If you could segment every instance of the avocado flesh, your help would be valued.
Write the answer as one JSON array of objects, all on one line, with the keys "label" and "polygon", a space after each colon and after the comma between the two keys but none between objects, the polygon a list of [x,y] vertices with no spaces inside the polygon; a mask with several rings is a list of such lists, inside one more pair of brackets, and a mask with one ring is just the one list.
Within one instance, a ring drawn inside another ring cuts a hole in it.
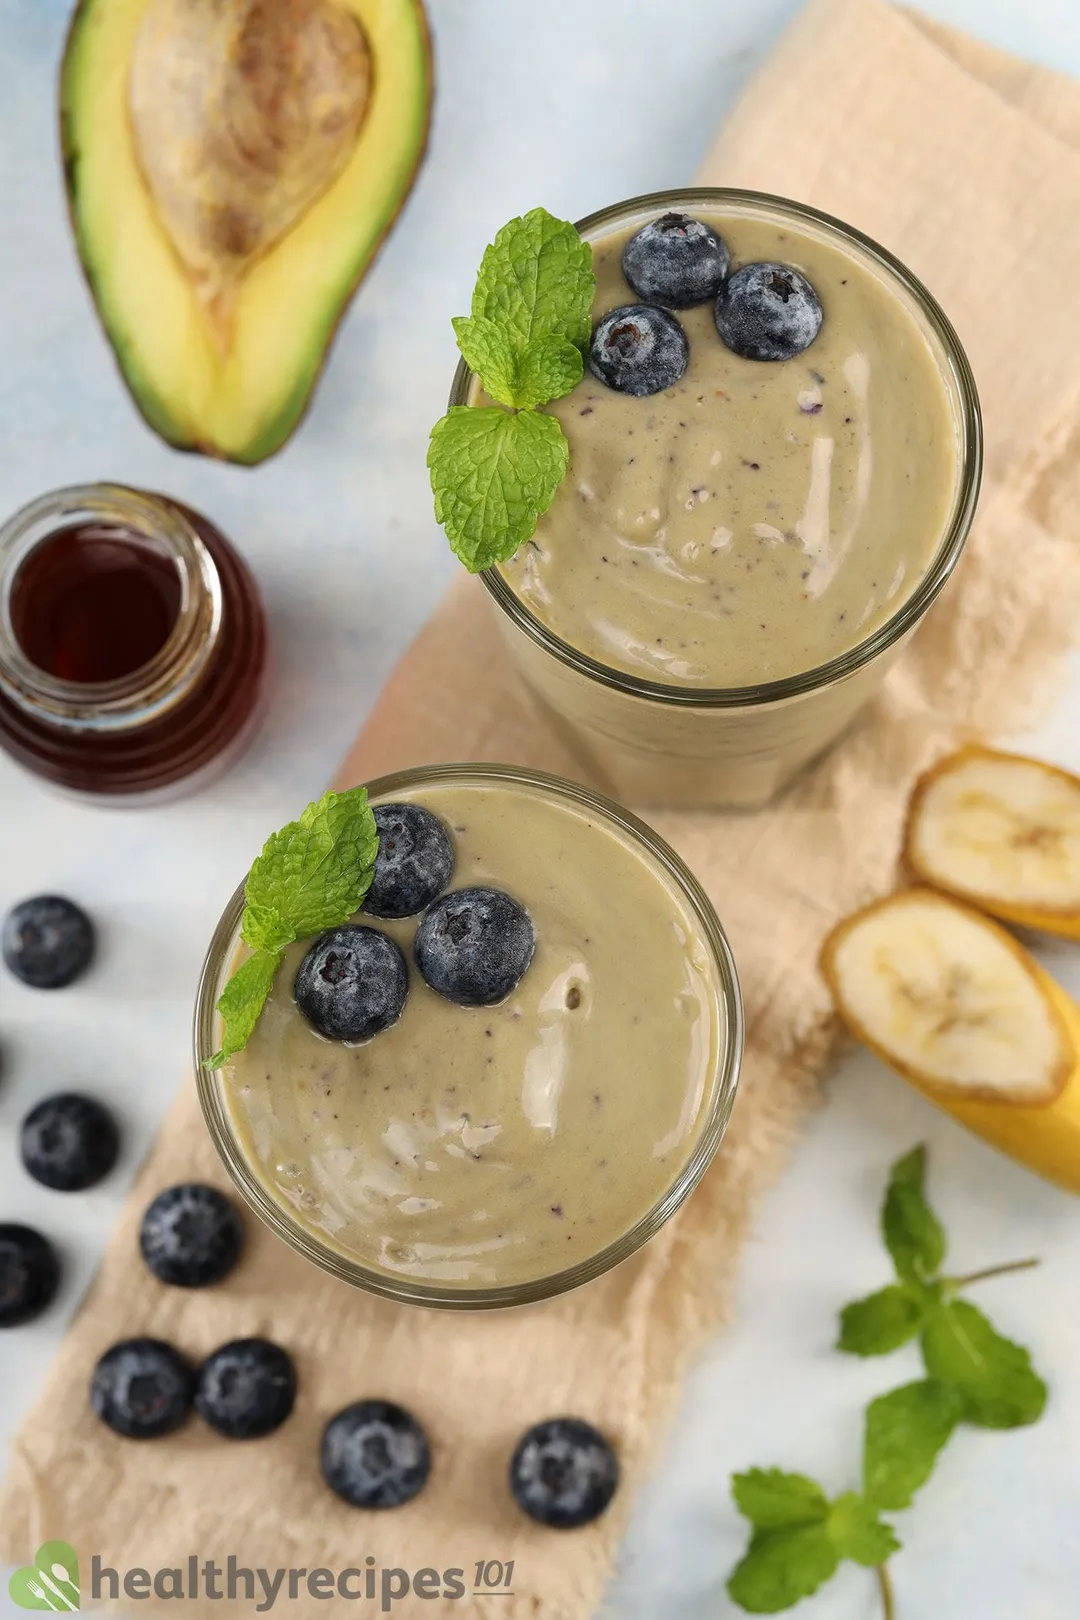
[{"label": "avocado flesh", "polygon": [[130,112],[131,65],[141,24],[152,0],[82,0],[71,27],[62,73],[61,116],[69,198],[77,245],[102,321],[134,399],[151,427],[172,445],[247,464],[263,461],[286,441],[305,409],[337,323],[411,186],[426,140],[431,88],[428,38],[420,0],[332,0],[360,24],[370,58],[373,78],[356,139],[320,195],[244,271],[232,297],[225,328],[213,319],[189,266],[185,266],[141,166]]}]

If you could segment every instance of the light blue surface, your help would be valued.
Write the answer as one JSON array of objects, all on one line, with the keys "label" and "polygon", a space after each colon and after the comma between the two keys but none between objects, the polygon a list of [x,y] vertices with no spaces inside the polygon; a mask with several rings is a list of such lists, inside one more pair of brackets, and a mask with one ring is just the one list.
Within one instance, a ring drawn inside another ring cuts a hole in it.
[{"label": "light blue surface", "polygon": [[[537,201],[572,217],[627,194],[688,180],[728,104],[795,8],[794,0],[541,0],[431,0],[440,87],[431,154],[408,209],[345,324],[308,421],[281,456],[254,474],[172,454],[143,427],[119,382],[71,253],[56,157],[53,82],[68,6],[57,0],[0,0],[4,116],[0,123],[0,513],[55,485],[102,477],[163,488],[210,512],[251,558],[269,600],[279,661],[273,723],[248,761],[218,788],[178,808],[121,816],[57,802],[0,759],[0,907],[44,886],[74,893],[101,919],[106,935],[101,971],[48,1008],[6,979],[0,987],[0,1214],[39,1223],[61,1240],[71,1264],[60,1310],[0,1342],[0,1451],[28,1406],[120,1206],[125,1188],[185,1067],[192,987],[217,912],[268,829],[290,817],[329,776],[392,665],[453,574],[451,558],[432,520],[423,463],[427,429],[442,409],[455,356],[448,318],[465,309],[479,253],[495,227]],[[745,1257],[736,1324],[701,1360],[661,1465],[641,1496],[605,1616],[614,1620],[703,1620],[732,1612],[722,1585],[744,1541],[726,1486],[732,1468],[773,1462],[817,1474],[835,1491],[857,1482],[860,1404],[916,1373],[913,1356],[857,1364],[830,1351],[837,1306],[887,1278],[873,1223],[889,1159],[919,1138],[931,1142],[933,1187],[962,1269],[1035,1251],[1045,1268],[986,1286],[981,1299],[1003,1328],[1031,1344],[1054,1386],[1053,1407],[1042,1426],[1012,1435],[964,1433],[911,1514],[898,1516],[905,1552],[895,1561],[900,1620],[1070,1620],[1080,1612],[1080,1209],[972,1140],[864,1056],[842,1068],[784,1183],[765,1200]],[[32,1100],[63,1083],[114,1098],[128,1125],[124,1171],[102,1190],[65,1200],[40,1190],[13,1168],[16,1124]],[[1080,9],[1075,0],[936,0],[927,10],[1035,58],[1080,74]],[[853,1567],[799,1612],[811,1620],[868,1620],[878,1612],[870,1575]],[[1080,672],[1042,743],[1051,756],[1080,769]],[[1080,952],[1060,952],[1053,966],[1080,992]]]}]

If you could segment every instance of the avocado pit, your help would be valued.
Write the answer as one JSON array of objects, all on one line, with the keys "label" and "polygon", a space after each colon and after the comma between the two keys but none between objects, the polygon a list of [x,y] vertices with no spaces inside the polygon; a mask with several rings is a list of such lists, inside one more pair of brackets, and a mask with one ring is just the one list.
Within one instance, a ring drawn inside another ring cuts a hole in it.
[{"label": "avocado pit", "polygon": [[344,168],[353,151],[370,102],[373,76],[368,43],[357,15],[331,0],[150,0],[135,39],[129,79],[129,112],[138,162],[162,224],[199,299],[219,351],[228,353],[239,286],[255,262],[298,223]]}]

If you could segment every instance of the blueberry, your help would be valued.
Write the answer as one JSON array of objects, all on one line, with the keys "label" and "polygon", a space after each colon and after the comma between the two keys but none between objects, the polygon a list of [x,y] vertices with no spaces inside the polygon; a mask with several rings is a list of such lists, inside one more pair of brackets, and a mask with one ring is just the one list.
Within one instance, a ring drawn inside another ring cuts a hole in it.
[{"label": "blueberry", "polygon": [[576,1418],[561,1418],[538,1423],[524,1434],[513,1456],[510,1467],[510,1489],[521,1509],[534,1520],[551,1528],[566,1529],[580,1527],[598,1518],[609,1506],[619,1482],[619,1463],[609,1441],[592,1425]]},{"label": "blueberry", "polygon": [[589,358],[590,368],[594,375],[612,389],[638,397],[651,395],[673,386],[686,370],[689,352],[686,336],[679,322],[665,310],[655,306],[639,304],[621,306],[605,314],[594,329]]},{"label": "blueberry", "polygon": [[519,902],[498,889],[475,887],[446,893],[429,908],[415,936],[414,951],[417,967],[429,986],[452,1002],[464,1006],[489,1006],[504,1000],[516,986],[531,963],[535,947],[535,931],[529,914]]},{"label": "blueberry", "polygon": [[116,1344],[101,1357],[92,1375],[90,1393],[92,1408],[103,1423],[120,1435],[133,1439],[153,1439],[170,1433],[182,1426],[191,1409],[194,1385],[194,1371],[182,1355],[166,1342],[149,1338],[137,1338]]},{"label": "blueberry", "polygon": [[24,1119],[21,1129],[21,1157],[27,1172],[42,1185],[63,1192],[83,1191],[99,1183],[113,1169],[119,1150],[119,1137],[114,1118],[101,1104],[88,1097],[73,1093],[61,1093],[46,1099],[36,1105]]},{"label": "blueberry", "polygon": [[731,351],[746,358],[763,361],[785,361],[808,349],[818,335],[823,319],[822,307],[812,284],[794,268],[777,263],[761,262],[744,265],[724,283],[716,299],[715,320],[721,339]]},{"label": "blueberry", "polygon": [[149,1269],[160,1281],[175,1286],[193,1288],[208,1286],[222,1280],[237,1264],[243,1245],[243,1227],[235,1209],[225,1196],[212,1186],[195,1183],[178,1185],[160,1192],[143,1215],[140,1232],[140,1251]]},{"label": "blueberry", "polygon": [[347,924],[320,934],[302,961],[294,980],[294,995],[301,1014],[316,1031],[329,1039],[347,1042],[362,1042],[391,1027],[399,1018],[409,992],[406,961],[398,945],[385,934],[363,925]]},{"label": "blueberry", "polygon": [[659,304],[671,309],[682,309],[705,303],[715,297],[728,271],[729,255],[726,245],[713,229],[701,221],[679,212],[669,212],[649,223],[629,239],[622,253],[622,268],[625,279],[636,294],[647,303]]},{"label": "blueberry", "polygon": [[346,1408],[329,1421],[322,1438],[321,1463],[323,1475],[331,1490],[352,1506],[372,1509],[393,1508],[408,1502],[422,1490],[430,1474],[431,1458],[427,1437],[414,1417],[398,1405],[384,1400],[363,1400]]},{"label": "blueberry", "polygon": [[379,845],[373,880],[363,907],[365,912],[380,918],[397,919],[415,915],[422,911],[447,887],[454,869],[454,850],[446,828],[434,814],[418,805],[406,803],[375,806],[374,815],[379,835]]},{"label": "blueberry", "polygon": [[221,1435],[233,1439],[259,1438],[277,1429],[289,1416],[293,1408],[296,1390],[296,1375],[292,1359],[285,1350],[265,1339],[252,1338],[233,1341],[222,1346],[205,1361],[197,1375],[194,1403],[199,1416]]},{"label": "blueberry", "polygon": [[60,1268],[56,1252],[47,1239],[35,1230],[19,1224],[0,1224],[0,1329],[22,1325],[39,1316],[51,1303],[59,1284]]},{"label": "blueberry", "polygon": [[71,901],[59,896],[43,895],[20,902],[5,918],[2,931],[2,955],[7,968],[26,985],[41,989],[56,989],[69,985],[87,969],[93,957],[95,945],[95,929],[86,913]]}]

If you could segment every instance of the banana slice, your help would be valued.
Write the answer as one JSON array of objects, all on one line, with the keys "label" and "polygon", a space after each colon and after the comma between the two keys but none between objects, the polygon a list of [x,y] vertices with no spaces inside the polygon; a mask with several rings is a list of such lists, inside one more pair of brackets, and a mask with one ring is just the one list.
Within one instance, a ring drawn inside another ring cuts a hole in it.
[{"label": "banana slice", "polygon": [[826,941],[822,963],[840,1011],[856,1035],[904,1074],[932,1088],[958,1091],[968,1097],[1039,1106],[1051,1102],[1063,1088],[1075,1063],[1068,1030],[1042,984],[1041,970],[1009,934],[987,918],[933,891],[915,887],[872,906],[841,924]]},{"label": "banana slice", "polygon": [[916,887],[877,903],[841,923],[825,941],[821,962],[840,1013],[854,1034],[915,1087],[969,1129],[1060,1186],[1080,1194],[1080,1008],[1011,935],[988,918],[935,891]]},{"label": "banana slice", "polygon": [[1034,759],[971,745],[941,761],[917,784],[909,812],[905,844],[906,860],[915,876],[1016,924],[1080,939],[1080,778]]}]

